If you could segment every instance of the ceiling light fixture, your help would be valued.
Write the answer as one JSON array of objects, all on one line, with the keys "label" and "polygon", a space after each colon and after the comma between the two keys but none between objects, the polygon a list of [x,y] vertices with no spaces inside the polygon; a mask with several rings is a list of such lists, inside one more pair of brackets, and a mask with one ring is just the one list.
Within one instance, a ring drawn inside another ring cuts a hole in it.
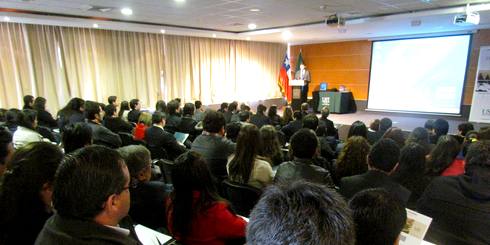
[{"label": "ceiling light fixture", "polygon": [[293,34],[288,30],[284,31],[283,31],[281,35],[284,40],[289,40],[292,36]]},{"label": "ceiling light fixture", "polygon": [[122,14],[128,16],[133,14],[133,10],[130,8],[124,7],[126,8],[123,8],[120,10]]},{"label": "ceiling light fixture", "polygon": [[10,17],[6,16],[3,18],[3,20],[8,22],[9,21],[11,20]]},{"label": "ceiling light fixture", "polygon": [[257,25],[253,23],[250,23],[248,26],[249,29],[252,30],[256,29],[257,27]]},{"label": "ceiling light fixture", "polygon": [[246,40],[250,41],[251,39],[251,37],[246,37]]},{"label": "ceiling light fixture", "polygon": [[185,3],[186,0],[174,0],[175,2],[180,3]]},{"label": "ceiling light fixture", "polygon": [[92,26],[94,27],[92,28],[98,28],[100,26],[96,23],[95,22]]},{"label": "ceiling light fixture", "polygon": [[255,12],[260,12],[261,10],[257,8],[253,8],[248,11]]},{"label": "ceiling light fixture", "polygon": [[159,31],[163,34],[167,33],[166,32],[166,30],[162,29]]},{"label": "ceiling light fixture", "polygon": [[218,36],[216,34],[212,34],[212,37],[215,38]]}]

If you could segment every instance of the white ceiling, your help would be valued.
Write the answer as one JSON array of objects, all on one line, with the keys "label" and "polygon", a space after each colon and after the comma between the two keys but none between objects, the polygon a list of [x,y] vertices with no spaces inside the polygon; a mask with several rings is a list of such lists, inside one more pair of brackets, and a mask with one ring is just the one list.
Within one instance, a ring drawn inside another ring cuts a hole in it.
[{"label": "white ceiling", "polygon": [[[168,34],[200,36],[210,37],[214,33],[220,38],[244,39],[248,37],[256,41],[283,42],[281,35],[282,30],[290,30],[294,36],[287,42],[294,43],[310,43],[372,38],[384,38],[393,36],[429,34],[490,28],[490,10],[480,11],[481,21],[480,26],[459,27],[452,24],[454,15],[465,11],[464,5],[469,3],[486,7],[488,1],[448,0],[251,0],[187,0],[183,3],[178,3],[173,0],[55,0],[0,0],[0,17],[9,16],[11,21],[17,22],[72,26],[91,27],[96,21],[100,28],[134,31],[157,32],[164,28]],[[351,20],[342,28],[333,28],[318,23],[334,12]],[[114,10],[105,13],[87,10],[92,6],[110,7]],[[118,9],[123,7],[130,7],[133,11],[133,16],[123,16]],[[257,31],[250,32],[247,27],[249,23],[257,23]],[[112,21],[95,20],[87,17],[107,18]],[[411,26],[411,21],[421,21],[419,26]],[[261,12],[250,12],[251,8],[258,8]],[[12,13],[11,9],[27,11]]]}]

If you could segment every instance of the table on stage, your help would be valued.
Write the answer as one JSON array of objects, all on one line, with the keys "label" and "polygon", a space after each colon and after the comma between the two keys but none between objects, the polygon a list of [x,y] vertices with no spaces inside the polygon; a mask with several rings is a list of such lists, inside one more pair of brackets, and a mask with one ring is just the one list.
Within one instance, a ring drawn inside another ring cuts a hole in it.
[{"label": "table on stage", "polygon": [[337,113],[341,114],[344,113],[348,113],[352,111],[353,104],[354,103],[352,92],[339,92],[323,91],[319,91],[319,98],[317,110],[320,111],[324,106],[328,106],[330,113]]}]

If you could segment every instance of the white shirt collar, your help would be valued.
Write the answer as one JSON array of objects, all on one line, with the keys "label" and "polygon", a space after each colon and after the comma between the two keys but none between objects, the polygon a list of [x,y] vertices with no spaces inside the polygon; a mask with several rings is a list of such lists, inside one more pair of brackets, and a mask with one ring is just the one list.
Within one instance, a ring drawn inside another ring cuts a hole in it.
[{"label": "white shirt collar", "polygon": [[130,235],[130,230],[123,228],[115,226],[105,225],[107,227],[114,230],[119,233],[123,235],[128,236]]}]

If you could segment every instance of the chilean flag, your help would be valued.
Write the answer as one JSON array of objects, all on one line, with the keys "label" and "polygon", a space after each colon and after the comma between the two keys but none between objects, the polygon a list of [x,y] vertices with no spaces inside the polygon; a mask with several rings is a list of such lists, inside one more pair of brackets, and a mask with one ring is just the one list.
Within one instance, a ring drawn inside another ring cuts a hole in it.
[{"label": "chilean flag", "polygon": [[290,69],[290,62],[288,57],[286,53],[283,63],[282,63],[278,79],[278,84],[280,88],[280,90],[283,96],[286,97],[287,101],[290,102],[292,97],[290,85],[289,87],[289,80],[288,73]]}]

